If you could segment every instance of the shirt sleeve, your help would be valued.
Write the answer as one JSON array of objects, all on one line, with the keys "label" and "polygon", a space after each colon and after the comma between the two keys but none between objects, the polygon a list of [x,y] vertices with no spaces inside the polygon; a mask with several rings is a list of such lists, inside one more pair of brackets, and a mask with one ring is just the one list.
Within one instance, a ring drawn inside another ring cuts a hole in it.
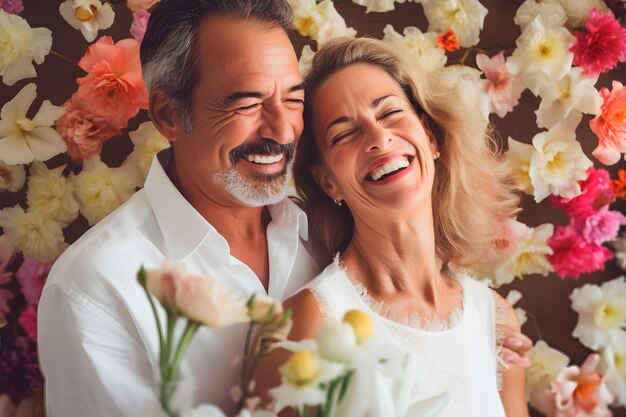
[{"label": "shirt sleeve", "polygon": [[78,292],[64,289],[57,285],[46,286],[41,299],[38,312],[39,326],[39,347],[40,363],[45,379],[46,408],[48,417],[83,417],[87,416],[126,417],[143,415],[148,408],[158,404],[156,376],[146,349],[138,338],[101,308]]}]

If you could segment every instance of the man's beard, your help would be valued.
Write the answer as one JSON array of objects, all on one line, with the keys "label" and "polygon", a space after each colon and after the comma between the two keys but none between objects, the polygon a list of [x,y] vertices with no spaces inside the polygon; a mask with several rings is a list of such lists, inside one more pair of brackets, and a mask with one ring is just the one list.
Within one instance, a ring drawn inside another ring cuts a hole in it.
[{"label": "man's beard", "polygon": [[[215,173],[212,180],[242,203],[250,207],[258,207],[278,203],[286,197],[292,175],[292,170],[295,153],[295,142],[286,145],[282,145],[270,140],[265,139],[261,142],[241,145],[231,150],[229,156],[233,166]],[[285,169],[280,173],[269,175],[254,173],[251,181],[240,173],[237,167],[237,163],[248,154],[269,155],[283,154],[286,161]]]}]

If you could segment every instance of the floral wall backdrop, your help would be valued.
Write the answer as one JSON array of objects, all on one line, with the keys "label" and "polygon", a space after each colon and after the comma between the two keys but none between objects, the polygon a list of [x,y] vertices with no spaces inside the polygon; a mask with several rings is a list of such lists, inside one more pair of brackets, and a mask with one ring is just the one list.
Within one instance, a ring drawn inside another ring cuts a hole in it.
[{"label": "floral wall backdrop", "polygon": [[[626,416],[626,232],[626,161],[626,91],[621,84],[626,81],[626,3],[619,0],[424,0],[420,2],[383,0],[289,0],[296,14],[296,26],[290,35],[305,71],[317,46],[336,36],[374,36],[394,44],[464,90],[467,104],[480,108],[502,142],[523,196],[523,211],[501,231],[494,231],[493,257],[472,268],[477,278],[487,278],[517,308],[524,332],[536,341],[527,380],[528,396],[534,415],[566,416]],[[94,0],[0,0],[0,329],[0,415],[43,415],[43,378],[37,365],[37,303],[51,263],[89,228],[129,198],[143,184],[153,154],[169,145],[147,119],[147,99],[137,51],[154,0],[102,1]]]}]

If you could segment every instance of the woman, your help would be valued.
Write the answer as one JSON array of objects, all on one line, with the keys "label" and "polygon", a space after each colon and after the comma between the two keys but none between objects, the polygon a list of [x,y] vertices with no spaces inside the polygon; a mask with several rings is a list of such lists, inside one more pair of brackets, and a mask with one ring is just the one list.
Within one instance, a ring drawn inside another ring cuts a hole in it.
[{"label": "woman", "polygon": [[[305,133],[298,146],[295,177],[305,210],[309,214],[310,229],[336,259],[325,271],[286,303],[293,311],[294,324],[290,339],[313,338],[322,319],[342,317],[345,311],[356,308],[367,311],[374,319],[377,334],[416,354],[417,365],[412,394],[425,397],[447,391],[453,395],[445,416],[528,416],[524,390],[524,369],[512,366],[503,372],[500,386],[495,325],[498,320],[520,330],[514,311],[496,293],[466,275],[452,272],[483,258],[503,222],[516,213],[518,200],[507,178],[507,171],[478,111],[466,107],[452,84],[430,75],[378,40],[361,38],[330,41],[316,55],[306,81]],[[261,367],[264,378],[256,378],[267,387],[278,384],[277,365],[285,361],[287,354],[276,352]]]}]

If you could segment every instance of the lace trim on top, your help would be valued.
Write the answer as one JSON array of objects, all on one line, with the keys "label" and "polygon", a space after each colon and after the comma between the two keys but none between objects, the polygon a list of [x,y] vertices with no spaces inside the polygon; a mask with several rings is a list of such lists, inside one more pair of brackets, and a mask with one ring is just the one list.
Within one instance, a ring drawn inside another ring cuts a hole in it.
[{"label": "lace trim on top", "polygon": [[348,274],[346,268],[340,263],[338,255],[333,261],[338,268],[342,270],[354,288],[359,298],[377,315],[400,325],[420,330],[434,332],[439,332],[449,330],[457,326],[462,321],[465,299],[465,287],[461,284],[462,293],[461,296],[461,306],[453,310],[447,318],[435,318],[431,320],[422,317],[416,313],[408,313],[402,316],[390,312],[389,308],[385,305],[383,301],[377,301],[371,296],[365,285],[354,281]]},{"label": "lace trim on top", "polygon": [[502,347],[504,339],[504,333],[499,326],[506,323],[506,317],[507,305],[505,300],[497,296],[494,290],[491,290],[495,309],[495,328],[496,364],[497,389],[501,392],[503,383],[503,374],[509,367],[504,360],[502,352]]}]

